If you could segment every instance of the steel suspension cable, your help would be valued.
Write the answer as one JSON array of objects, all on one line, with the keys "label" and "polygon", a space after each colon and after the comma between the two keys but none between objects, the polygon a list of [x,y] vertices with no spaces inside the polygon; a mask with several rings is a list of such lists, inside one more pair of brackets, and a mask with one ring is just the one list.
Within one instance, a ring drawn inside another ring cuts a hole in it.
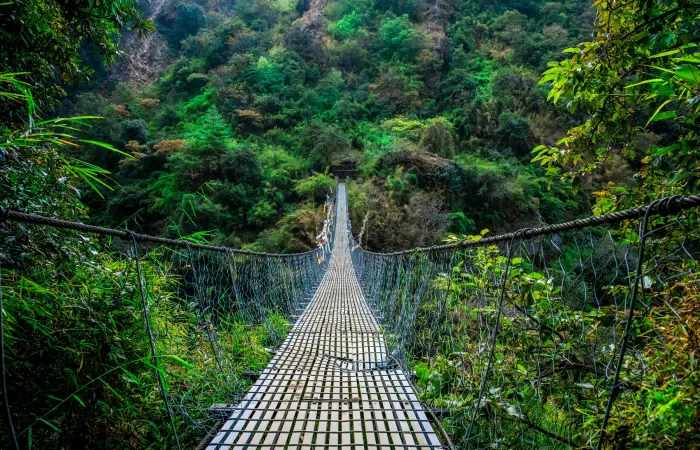
[{"label": "steel suspension cable", "polygon": [[177,449],[182,450],[180,443],[172,409],[168,397],[165,381],[163,377],[160,360],[158,357],[155,341],[152,331],[149,315],[149,304],[147,294],[147,289],[141,269],[140,260],[140,255],[137,241],[134,233],[132,231],[132,242],[133,256],[136,269],[143,310],[143,317],[146,331],[149,339],[152,356],[155,368],[155,372],[165,405],[172,429]]}]

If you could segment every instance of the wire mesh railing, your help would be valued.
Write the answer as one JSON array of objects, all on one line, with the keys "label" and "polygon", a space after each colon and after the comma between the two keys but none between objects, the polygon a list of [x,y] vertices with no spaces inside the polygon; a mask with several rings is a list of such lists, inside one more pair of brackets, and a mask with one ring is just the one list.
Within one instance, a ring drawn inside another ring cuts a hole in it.
[{"label": "wire mesh railing", "polygon": [[326,223],[315,250],[299,254],[270,254],[237,250],[180,240],[170,240],[3,210],[5,226],[0,228],[3,326],[3,372],[7,392],[1,401],[10,407],[11,426],[0,429],[0,448],[36,448],[194,448],[211,430],[217,427],[254,382],[255,372],[263,369],[298,314],[306,307],[326,268],[333,242],[334,201],[328,200]]},{"label": "wire mesh railing", "polygon": [[[352,259],[364,292],[382,326],[392,361],[413,372],[422,400],[432,408],[458,448],[650,448],[689,447],[698,442],[696,364],[698,313],[697,253],[700,245],[697,211],[700,196],[667,198],[646,207],[559,225],[390,254],[369,253],[351,241]],[[4,405],[10,404],[14,426],[0,430],[0,444],[11,449],[13,434],[26,448],[145,448],[190,448],[221,422],[250,385],[246,370],[267,365],[269,349],[282,342],[289,323],[304,308],[323,273],[334,236],[322,233],[317,251],[294,255],[265,254],[157,238],[5,211],[3,219],[23,223],[2,230],[2,331]],[[332,215],[323,229],[332,230]]]},{"label": "wire mesh railing", "polygon": [[700,441],[698,422],[698,373],[695,361],[700,304],[697,266],[700,238],[697,210],[699,196],[666,198],[647,207],[538,229],[530,229],[495,237],[478,237],[434,247],[387,254],[368,252],[352,241],[352,259],[364,292],[382,327],[393,360],[413,373],[422,399],[438,416],[457,448],[524,448],[541,449],[588,448],[691,448]]}]

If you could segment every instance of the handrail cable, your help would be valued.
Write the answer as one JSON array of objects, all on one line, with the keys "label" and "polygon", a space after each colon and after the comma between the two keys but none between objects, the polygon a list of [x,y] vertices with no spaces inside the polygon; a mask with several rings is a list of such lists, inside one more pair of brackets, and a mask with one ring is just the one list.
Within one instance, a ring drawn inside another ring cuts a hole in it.
[{"label": "handrail cable", "polygon": [[68,229],[116,237],[128,240],[134,239],[140,242],[149,242],[157,244],[220,252],[231,252],[239,254],[264,256],[285,257],[297,256],[310,254],[318,251],[317,249],[306,252],[284,254],[259,252],[232,248],[225,246],[215,246],[206,244],[194,243],[190,241],[182,239],[171,239],[143,234],[133,233],[129,231],[115,229],[91,225],[82,223],[33,214],[24,213],[0,207],[0,217],[4,217],[5,220],[17,222],[48,226],[56,228]]},{"label": "handrail cable", "polygon": [[659,199],[648,205],[616,212],[561,223],[537,228],[525,228],[512,232],[476,240],[465,240],[455,243],[416,248],[407,250],[392,252],[374,252],[366,250],[358,242],[357,244],[364,252],[371,255],[388,256],[396,256],[410,254],[417,252],[428,252],[467,247],[473,247],[511,241],[513,239],[531,239],[535,237],[567,231],[582,229],[586,227],[618,223],[626,220],[644,218],[648,210],[652,210],[649,215],[669,216],[684,210],[700,206],[700,193],[689,196],[682,196],[678,195]]},{"label": "handrail cable", "polygon": [[[378,252],[373,252],[363,249],[366,253],[374,255],[392,256],[410,254],[417,252],[436,251],[464,247],[481,246],[518,239],[526,239],[593,226],[616,223],[631,219],[643,218],[650,207],[654,209],[653,214],[665,216],[671,215],[680,211],[700,206],[700,193],[689,196],[677,196],[668,197],[657,200],[652,204],[630,209],[542,227],[521,229],[516,231],[473,241],[465,240],[455,243],[416,248],[402,251],[382,253]],[[42,225],[117,237],[128,240],[133,238],[138,241],[221,252],[232,252],[240,254],[282,257],[298,256],[313,253],[318,250],[291,254],[269,253],[237,249],[225,246],[217,246],[195,243],[182,239],[171,239],[92,225],[33,214],[24,213],[0,207],[0,216],[9,221]]]}]

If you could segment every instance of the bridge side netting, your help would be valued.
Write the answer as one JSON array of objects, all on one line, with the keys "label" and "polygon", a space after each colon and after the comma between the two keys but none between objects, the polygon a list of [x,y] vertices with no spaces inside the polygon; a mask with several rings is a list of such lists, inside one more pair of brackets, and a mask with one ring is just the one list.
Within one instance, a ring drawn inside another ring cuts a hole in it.
[{"label": "bridge side netting", "polygon": [[[308,303],[325,270],[332,246],[333,201],[329,201],[327,222],[315,251],[291,255],[266,254],[211,247],[179,241],[177,245],[32,225],[8,223],[1,236],[2,284],[7,383],[14,427],[23,448],[32,442],[32,448],[195,448],[209,432],[217,428],[248,389],[284,339],[291,324]],[[0,448],[11,448],[9,429],[3,425],[0,430]]]},{"label": "bridge side netting", "polygon": [[[222,253],[208,250],[180,249],[176,250],[148,246],[142,249],[142,258],[155,273],[146,274],[145,279],[168,280],[172,287],[163,289],[157,284],[147,284],[149,316],[160,362],[167,379],[171,406],[175,416],[184,419],[184,425],[200,428],[202,432],[208,432],[218,424],[243,397],[251,383],[244,372],[263,368],[271,354],[283,341],[290,323],[304,308],[321,278],[325,266],[318,251],[292,256],[251,255],[232,252]],[[253,344],[248,339],[259,340]],[[163,261],[170,261],[164,268]]]},{"label": "bridge side netting", "polygon": [[692,394],[697,382],[692,368],[697,345],[699,291],[697,263],[700,250],[696,209],[668,217],[650,216],[640,231],[640,218],[610,225],[586,226],[574,231],[547,234],[529,239],[514,235],[497,243],[481,244],[477,241],[455,246],[390,254],[371,253],[352,243],[352,258],[364,292],[384,330],[392,361],[413,372],[422,400],[433,409],[457,448],[514,448],[531,449],[600,448],[669,448],[695,442]]}]

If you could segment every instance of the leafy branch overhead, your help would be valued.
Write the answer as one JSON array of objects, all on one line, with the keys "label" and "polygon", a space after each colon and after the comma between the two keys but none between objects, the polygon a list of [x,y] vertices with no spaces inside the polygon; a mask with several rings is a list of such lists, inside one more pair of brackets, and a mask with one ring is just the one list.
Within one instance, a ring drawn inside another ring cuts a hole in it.
[{"label": "leafy branch overhead", "polygon": [[589,115],[582,124],[570,129],[567,136],[559,141],[557,146],[537,146],[534,161],[546,166],[550,175],[563,175],[579,186],[582,180],[608,168],[617,161],[623,161],[635,170],[638,183],[627,185],[612,182],[599,192],[596,210],[600,213],[645,202],[657,197],[694,192],[698,189],[697,169],[699,140],[696,126],[700,109],[700,55],[696,35],[697,25],[700,18],[700,5],[693,2],[633,1],[622,5],[612,2],[599,1],[595,40],[564,50],[569,58],[549,65],[540,82],[552,85],[549,97],[553,102],[564,102],[571,112],[582,111]]}]

